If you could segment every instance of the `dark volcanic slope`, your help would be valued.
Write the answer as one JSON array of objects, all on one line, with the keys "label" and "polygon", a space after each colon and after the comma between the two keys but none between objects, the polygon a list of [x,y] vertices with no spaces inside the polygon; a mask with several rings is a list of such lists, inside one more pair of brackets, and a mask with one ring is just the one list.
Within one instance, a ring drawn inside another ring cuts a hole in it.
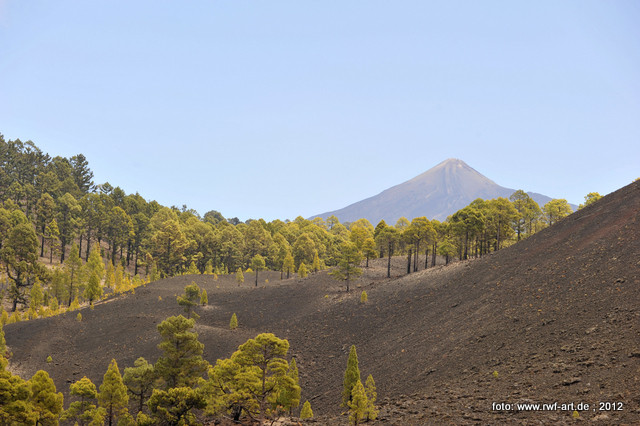
[{"label": "dark volcanic slope", "polygon": [[[261,276],[272,281],[257,288],[249,284],[238,287],[229,276],[216,281],[204,276],[185,276],[153,283],[131,295],[83,311],[83,322],[75,322],[75,314],[9,325],[5,327],[7,341],[13,351],[12,368],[27,377],[40,368],[48,370],[60,388],[85,375],[99,383],[110,359],[115,356],[121,368],[132,365],[135,358],[142,355],[154,362],[158,357],[156,324],[168,315],[180,313],[174,297],[192,279],[207,289],[212,307],[202,311],[198,329],[209,361],[228,356],[240,343],[260,332],[269,331],[289,340],[300,369],[303,399],[311,399],[315,414],[338,415],[343,372],[350,344],[357,346],[363,380],[370,373],[375,377],[382,406],[381,417],[402,424],[443,423],[461,424],[518,422],[525,424],[569,422],[572,411],[493,411],[492,402],[587,403],[597,410],[580,411],[581,419],[601,420],[603,424],[640,424],[640,238],[640,181],[610,195],[523,242],[484,258],[385,280],[385,262],[377,260],[357,284],[369,293],[369,304],[359,305],[359,289],[346,295],[324,272],[304,280],[280,283],[275,273]],[[236,312],[242,328],[236,332],[226,330],[231,313]],[[622,411],[598,411],[600,401],[622,404]],[[405,260],[396,258],[394,272],[401,275]],[[46,365],[45,356],[52,355],[55,364]],[[336,418],[325,421],[335,425]]]},{"label": "dark volcanic slope", "polygon": [[[466,206],[477,198],[488,199],[511,196],[516,190],[500,186],[459,159],[449,159],[410,180],[390,188],[377,195],[360,201],[338,210],[324,213],[316,216],[324,218],[334,215],[342,222],[350,222],[366,217],[371,223],[376,224],[382,219],[391,224],[395,223],[402,215],[410,220],[416,217],[423,216],[433,219],[443,220],[460,209]],[[541,207],[552,198],[536,193],[528,193]]]}]

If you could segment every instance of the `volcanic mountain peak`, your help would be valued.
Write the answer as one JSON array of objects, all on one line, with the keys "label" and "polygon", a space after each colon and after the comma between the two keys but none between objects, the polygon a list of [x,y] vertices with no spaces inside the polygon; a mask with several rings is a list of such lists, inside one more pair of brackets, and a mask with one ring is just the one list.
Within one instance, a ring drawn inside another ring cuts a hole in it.
[{"label": "volcanic mountain peak", "polygon": [[[350,222],[362,218],[367,218],[374,225],[383,219],[388,223],[393,224],[402,216],[411,219],[415,217],[424,216],[430,219],[444,220],[449,216],[478,198],[489,199],[500,197],[509,197],[515,190],[501,186],[477,171],[460,159],[450,158],[421,174],[405,182],[385,190],[377,195],[355,203],[341,209],[314,216],[326,218],[334,214],[341,222]],[[552,199],[540,194],[528,193],[541,206]]]}]

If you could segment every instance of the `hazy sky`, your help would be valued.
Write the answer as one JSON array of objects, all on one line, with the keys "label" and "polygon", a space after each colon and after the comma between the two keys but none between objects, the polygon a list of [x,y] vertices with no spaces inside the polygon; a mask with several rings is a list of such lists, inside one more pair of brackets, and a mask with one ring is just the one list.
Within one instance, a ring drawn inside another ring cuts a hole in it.
[{"label": "hazy sky", "polygon": [[588,192],[610,193],[640,176],[640,2],[636,1],[306,1],[43,1],[0,0],[0,132],[8,139],[30,140],[53,156],[86,155],[98,183],[108,182],[166,205],[188,206],[202,213],[218,209],[225,217],[279,219],[305,217],[346,206],[418,175],[449,157],[459,158],[500,185],[539,193],[578,204]]}]

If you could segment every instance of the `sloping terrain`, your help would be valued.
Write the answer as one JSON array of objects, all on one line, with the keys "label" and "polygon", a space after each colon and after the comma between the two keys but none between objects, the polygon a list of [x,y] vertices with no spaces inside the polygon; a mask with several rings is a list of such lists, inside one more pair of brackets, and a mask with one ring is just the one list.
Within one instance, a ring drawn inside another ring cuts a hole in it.
[{"label": "sloping terrain", "polygon": [[[157,323],[181,312],[174,299],[191,280],[208,290],[210,306],[201,309],[197,327],[208,361],[229,356],[238,345],[264,331],[288,339],[300,370],[303,401],[308,398],[321,424],[347,423],[339,408],[343,374],[350,345],[356,344],[363,378],[372,373],[376,381],[381,408],[380,419],[395,424],[437,424],[564,423],[570,421],[573,410],[528,411],[512,409],[494,409],[493,403],[590,403],[589,410],[579,410],[580,418],[608,424],[640,424],[640,181],[611,194],[524,241],[483,258],[429,269],[403,277],[404,259],[394,259],[393,279],[386,279],[386,259],[377,259],[348,294],[324,272],[305,278],[280,281],[278,273],[261,273],[259,287],[255,288],[248,274],[246,283],[238,287],[232,277],[184,276],[152,283],[132,294],[98,304],[94,310],[84,309],[82,322],[75,321],[76,313],[5,326],[7,342],[13,352],[11,367],[26,378],[39,369],[47,369],[62,391],[85,374],[99,384],[111,358],[116,358],[121,370],[141,355],[153,362],[159,357]],[[242,327],[234,332],[228,330],[229,318],[235,311]],[[365,288],[370,298],[366,305],[359,304],[360,290]],[[48,354],[55,362],[46,364]]]},{"label": "sloping terrain", "polygon": [[[361,218],[365,218],[375,225],[383,218],[388,224],[394,224],[402,215],[410,220],[416,217],[425,216],[431,219],[445,220],[448,216],[465,207],[477,198],[492,199],[499,197],[509,198],[516,190],[500,186],[459,159],[449,159],[408,181],[392,187],[372,197],[359,201],[341,209],[316,215],[325,219],[334,214],[341,222],[351,222]],[[541,207],[552,199],[542,194],[528,192],[529,194]]]}]

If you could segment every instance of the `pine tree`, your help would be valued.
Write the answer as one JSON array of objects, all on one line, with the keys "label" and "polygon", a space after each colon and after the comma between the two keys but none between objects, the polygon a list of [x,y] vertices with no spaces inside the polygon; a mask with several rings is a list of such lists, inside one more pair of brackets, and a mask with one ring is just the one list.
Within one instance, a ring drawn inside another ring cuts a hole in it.
[{"label": "pine tree", "polygon": [[138,399],[138,408],[139,414],[143,409],[144,403],[150,394],[153,388],[153,384],[155,380],[155,373],[154,366],[150,364],[143,357],[139,357],[134,363],[134,367],[129,367],[124,369],[123,382],[127,387],[130,393]]},{"label": "pine tree", "polygon": [[201,305],[204,306],[208,304],[208,297],[207,293],[205,289],[202,289],[201,293],[200,302]]},{"label": "pine tree", "polygon": [[115,291],[116,287],[115,286],[115,269],[112,263],[108,262],[106,269],[106,271],[105,286]]},{"label": "pine tree", "polygon": [[368,296],[366,292],[366,291],[363,290],[361,294],[360,302],[363,304],[365,304],[368,300]]},{"label": "pine tree", "polygon": [[366,380],[365,387],[365,391],[366,397],[368,402],[367,407],[365,414],[366,421],[371,420],[375,420],[377,417],[378,411],[375,406],[375,404],[377,397],[377,393],[374,379],[373,379],[372,375],[369,375]]},{"label": "pine tree", "polygon": [[236,282],[240,284],[244,283],[244,275],[241,268],[238,268],[237,272],[236,273]]},{"label": "pine tree", "polygon": [[32,287],[30,293],[30,308],[36,310],[42,306],[44,299],[42,288],[38,279]]},{"label": "pine tree", "polygon": [[6,369],[8,362],[4,357],[0,357],[0,423],[8,425],[20,425],[35,424],[36,419],[34,411],[30,409],[30,405],[29,398],[31,393],[28,384],[18,376],[11,373]]},{"label": "pine tree", "polygon": [[353,388],[352,393],[352,398],[348,405],[350,410],[349,420],[350,424],[357,425],[365,419],[367,411],[368,405],[367,397],[362,383],[359,379]]},{"label": "pine tree", "polygon": [[301,262],[298,269],[298,275],[300,278],[304,278],[307,277],[308,273],[306,266],[304,263],[305,262]]},{"label": "pine tree", "polygon": [[347,368],[344,375],[343,386],[343,391],[342,406],[348,407],[352,399],[352,390],[356,383],[361,382],[360,373],[358,363],[358,359],[355,345],[352,345],[350,351],[347,364]]},{"label": "pine tree", "polygon": [[362,270],[358,266],[362,259],[362,257],[355,244],[348,241],[341,244],[340,250],[341,254],[337,266],[330,274],[337,280],[341,280],[346,281],[346,291],[349,292],[349,284],[351,279],[356,278],[362,274]]},{"label": "pine tree", "polygon": [[251,266],[255,271],[255,285],[257,288],[258,282],[258,274],[259,270],[261,270],[265,268],[265,261],[264,259],[261,255],[257,254],[252,258]]},{"label": "pine tree", "polygon": [[292,415],[293,409],[299,406],[300,401],[301,391],[299,384],[299,374],[295,358],[292,358],[286,375],[291,378],[291,383],[296,386],[288,386],[283,388],[278,395],[277,405],[289,410],[289,414]]},{"label": "pine tree", "polygon": [[198,304],[198,301],[201,297],[200,288],[193,280],[191,284],[186,286],[182,295],[177,297],[177,301],[179,305],[183,307],[188,319],[193,315],[196,320],[200,316],[193,312],[193,308]]},{"label": "pine tree", "polygon": [[182,386],[193,386],[207,369],[208,363],[202,357],[204,346],[198,339],[198,335],[192,331],[195,324],[195,319],[187,319],[180,315],[170,317],[157,326],[163,341],[157,346],[164,354],[156,361],[155,369],[159,378],[163,379],[166,388],[170,388]]},{"label": "pine tree", "polygon": [[231,318],[229,326],[231,330],[235,330],[238,326],[238,322],[237,317],[235,313],[234,312]]},{"label": "pine tree", "polygon": [[283,270],[286,270],[288,280],[290,277],[290,272],[295,270],[293,269],[295,269],[294,259],[290,251],[287,248],[287,253],[284,259],[283,264]]},{"label": "pine tree", "polygon": [[303,405],[303,407],[300,413],[300,419],[303,420],[308,419],[312,419],[314,415],[309,401],[307,399]]},{"label": "pine tree", "polygon": [[151,424],[170,425],[198,425],[196,416],[191,411],[195,409],[202,409],[206,407],[206,401],[200,388],[193,389],[189,387],[176,387],[165,390],[154,389],[148,403],[149,408],[154,420]]},{"label": "pine tree", "polygon": [[103,378],[103,382],[100,386],[100,391],[98,395],[98,399],[100,407],[104,408],[107,414],[108,426],[112,426],[115,417],[120,418],[127,410],[129,398],[128,399],[127,388],[124,384],[115,359],[112,360]]},{"label": "pine tree", "polygon": [[312,269],[314,274],[318,272],[321,268],[320,258],[319,257],[318,252],[316,249],[314,252],[314,256],[312,265]]},{"label": "pine tree", "polygon": [[106,414],[103,409],[98,409],[95,404],[98,394],[96,387],[86,376],[70,385],[70,395],[80,399],[72,402],[67,410],[63,414],[61,420],[71,420],[76,422],[80,425],[85,425],[93,421],[97,421]]},{"label": "pine tree", "polygon": [[90,252],[88,260],[85,266],[86,274],[88,277],[87,287],[85,288],[84,297],[89,300],[90,303],[101,298],[103,294],[103,290],[101,284],[101,282],[104,276],[105,272],[104,262],[100,256],[100,249],[97,243],[96,243]]},{"label": "pine tree", "polygon": [[50,425],[57,424],[58,418],[63,410],[63,393],[56,393],[56,388],[54,383],[46,371],[40,370],[26,383],[29,385],[31,395],[30,400],[32,408],[37,418],[36,425]]},{"label": "pine tree", "polygon": [[195,262],[192,261],[187,271],[187,274],[195,275],[196,274],[200,274],[200,272],[197,268]]},{"label": "pine tree", "polygon": [[205,272],[203,272],[207,275],[213,275],[214,273],[213,265],[213,261],[214,260],[210,259],[206,262],[205,267]]}]

